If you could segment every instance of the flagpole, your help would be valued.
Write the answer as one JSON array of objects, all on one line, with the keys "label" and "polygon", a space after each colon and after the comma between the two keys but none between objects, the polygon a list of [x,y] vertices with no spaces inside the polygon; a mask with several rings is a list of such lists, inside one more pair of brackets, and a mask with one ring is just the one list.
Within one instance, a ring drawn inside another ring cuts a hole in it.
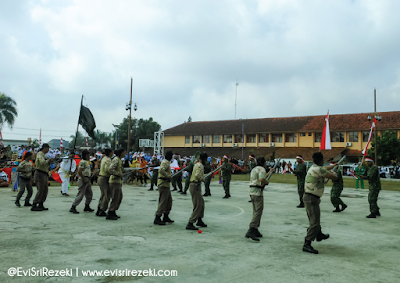
[{"label": "flagpole", "polygon": [[129,113],[128,130],[128,136],[127,147],[126,151],[127,149],[127,154],[129,160],[129,154],[130,150],[129,152],[130,140],[130,133],[131,125],[130,127],[131,121],[131,116],[132,100],[132,92],[133,78],[131,78],[131,89],[130,96],[129,109]]},{"label": "flagpole", "polygon": [[[81,102],[81,106],[79,111],[79,115],[77,127],[75,138],[73,149],[74,154],[75,154],[75,150],[77,139],[78,132],[79,126],[80,116],[81,110],[83,103],[83,96],[82,94]],[[72,165],[72,161],[71,163],[69,172],[70,170],[71,172]]]}]

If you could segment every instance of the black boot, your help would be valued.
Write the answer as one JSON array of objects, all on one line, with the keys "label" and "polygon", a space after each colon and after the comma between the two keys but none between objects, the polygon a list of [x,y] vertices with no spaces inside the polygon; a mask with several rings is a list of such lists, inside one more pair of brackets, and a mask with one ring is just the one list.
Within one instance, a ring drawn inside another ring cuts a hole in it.
[{"label": "black boot", "polygon": [[376,216],[381,216],[380,211],[379,213],[379,209],[376,214]]},{"label": "black boot", "polygon": [[372,213],[369,215],[365,217],[367,218],[376,218],[376,214]]},{"label": "black boot", "polygon": [[162,221],[166,223],[175,223],[173,222],[175,221],[170,219],[168,214],[164,214],[163,220]]},{"label": "black boot", "polygon": [[194,224],[189,222],[186,227],[186,230],[198,230],[198,228],[197,228],[193,225]]},{"label": "black boot", "polygon": [[333,212],[339,212],[343,211],[339,209],[339,206],[337,207],[336,208]]},{"label": "black boot", "polygon": [[107,213],[101,209],[98,209],[97,213],[96,211],[96,216],[103,217],[107,216]]},{"label": "black boot", "polygon": [[263,237],[263,236],[256,227],[255,230],[255,232],[254,230],[256,237]]},{"label": "black boot", "polygon": [[29,200],[25,200],[24,206],[27,207],[29,207],[33,205],[29,203]]},{"label": "black boot", "polygon": [[153,191],[153,188],[152,185],[148,191]]},{"label": "black boot", "polygon": [[76,214],[80,214],[79,213],[76,209],[76,206],[72,205],[72,206],[69,212]]},{"label": "black boot", "polygon": [[84,210],[86,212],[93,212],[94,210],[90,208],[89,204],[86,204]]},{"label": "black boot", "polygon": [[107,220],[118,220],[118,218],[115,213],[114,211],[108,211],[108,213],[106,217]]},{"label": "black boot", "polygon": [[48,210],[48,208],[46,208],[43,206],[43,202],[40,202],[39,205],[38,205],[41,210],[44,211]]},{"label": "black boot", "polygon": [[205,227],[207,227],[207,225],[203,222],[201,218],[199,218],[196,224],[196,226]]},{"label": "black boot", "polygon": [[330,236],[329,234],[324,234],[320,231],[321,232],[317,235],[316,240],[316,241],[320,242],[320,241],[328,239]]},{"label": "black boot", "polygon": [[165,225],[166,223],[165,222],[161,220],[161,216],[157,216],[157,214],[154,221],[154,224],[159,225]]},{"label": "black boot", "polygon": [[347,207],[347,205],[345,204],[343,204],[341,210],[342,211],[344,211]]},{"label": "black boot", "polygon": [[183,193],[183,191],[181,189],[176,192],[180,193]]},{"label": "black boot", "polygon": [[177,188],[175,188],[171,191],[177,191]]},{"label": "black boot", "polygon": [[297,206],[295,207],[300,208],[304,208],[305,207],[303,202],[299,202],[301,203]]},{"label": "black boot", "polygon": [[257,237],[256,233],[255,232],[255,228],[250,227],[245,236],[246,238],[250,238],[255,241],[260,241]]},{"label": "black boot", "polygon": [[16,200],[15,203],[17,207],[21,207],[19,200]]},{"label": "black boot", "polygon": [[31,211],[41,211],[43,210],[39,207],[37,203],[33,203],[31,209]]},{"label": "black boot", "polygon": [[226,195],[222,198],[229,198],[228,194],[224,194]]},{"label": "black boot", "polygon": [[183,195],[187,195],[187,193],[188,192],[184,191],[180,193]]},{"label": "black boot", "polygon": [[308,253],[318,254],[318,251],[314,249],[311,245],[311,241],[305,240],[305,242],[302,249],[305,252],[310,252]]}]

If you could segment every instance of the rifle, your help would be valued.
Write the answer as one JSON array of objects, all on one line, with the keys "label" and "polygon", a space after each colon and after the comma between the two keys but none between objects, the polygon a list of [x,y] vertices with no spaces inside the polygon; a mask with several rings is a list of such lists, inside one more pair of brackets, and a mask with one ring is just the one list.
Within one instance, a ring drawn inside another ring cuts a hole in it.
[{"label": "rifle", "polygon": [[[337,163],[333,169],[330,171],[334,171],[339,165],[340,167],[340,165],[344,160],[346,157],[347,156],[343,156]],[[328,183],[329,179],[327,179],[326,178],[325,183]]]},{"label": "rifle", "polygon": [[204,176],[204,180],[205,179],[220,169],[223,165],[222,165],[218,167]]},{"label": "rifle", "polygon": [[[280,157],[275,163],[274,167],[272,168],[275,170],[281,159]],[[273,173],[269,174],[266,180],[268,181],[272,175],[272,174]]]},{"label": "rifle", "polygon": [[182,169],[175,173],[171,175],[171,178],[177,175],[183,171],[184,171],[185,168],[182,168]]}]

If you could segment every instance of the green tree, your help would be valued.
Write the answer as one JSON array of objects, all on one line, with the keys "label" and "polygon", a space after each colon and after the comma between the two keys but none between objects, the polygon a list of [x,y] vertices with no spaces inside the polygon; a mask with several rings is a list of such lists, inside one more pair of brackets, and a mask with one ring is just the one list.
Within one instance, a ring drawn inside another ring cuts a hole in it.
[{"label": "green tree", "polygon": [[[82,133],[78,131],[77,136],[76,142],[77,141],[75,146],[78,147],[86,147],[86,141],[85,137]],[[74,147],[75,141],[75,135],[71,135],[70,138],[72,139],[69,144],[69,147],[72,148]],[[92,147],[96,145],[96,142],[92,139],[89,136],[88,139],[88,145]]]},{"label": "green tree", "polygon": [[34,139],[31,144],[32,147],[35,148],[39,147],[39,140],[38,139]]},{"label": "green tree", "polygon": [[16,108],[17,104],[14,100],[3,93],[0,92],[0,127],[1,129],[6,122],[11,129],[15,121],[15,119],[18,115],[17,110]]},{"label": "green tree", "polygon": [[97,141],[96,142],[96,146],[102,147],[103,146],[109,146],[113,139],[113,135],[112,133],[110,134],[105,132],[99,131],[101,130],[96,130],[95,135]]},{"label": "green tree", "polygon": [[[139,139],[154,139],[154,132],[160,131],[161,126],[150,117],[148,120],[142,119],[131,119],[130,140],[130,150],[137,151],[139,150]],[[124,118],[122,122],[118,125],[118,129],[120,138],[120,142],[119,146],[127,148],[128,132],[128,126],[129,118]]]},{"label": "green tree", "polygon": [[375,149],[377,144],[377,153],[378,165],[391,165],[393,160],[397,162],[400,161],[400,139],[397,138],[397,133],[394,131],[385,131],[382,136],[377,135],[376,146],[373,138],[371,144],[371,149],[368,150],[368,154],[373,157],[375,156]]}]

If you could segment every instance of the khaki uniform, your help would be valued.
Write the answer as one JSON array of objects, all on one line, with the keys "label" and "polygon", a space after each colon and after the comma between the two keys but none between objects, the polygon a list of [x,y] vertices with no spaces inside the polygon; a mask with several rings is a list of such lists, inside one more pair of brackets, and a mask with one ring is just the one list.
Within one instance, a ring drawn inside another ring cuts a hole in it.
[{"label": "khaki uniform", "polygon": [[33,201],[33,204],[42,203],[46,200],[48,192],[48,176],[49,166],[48,161],[43,151],[39,151],[36,156],[35,166],[36,170],[34,176],[34,180],[37,188],[37,192]]},{"label": "khaki uniform", "polygon": [[264,206],[263,189],[266,183],[260,183],[260,178],[266,180],[267,173],[264,167],[260,166],[256,166],[251,170],[250,177],[250,188],[249,192],[250,196],[253,206],[253,214],[252,219],[249,226],[252,228],[258,228],[260,225],[261,218]]},{"label": "khaki uniform", "polygon": [[98,205],[98,208],[104,211],[106,211],[108,208],[109,203],[111,195],[110,187],[109,182],[110,174],[108,170],[110,165],[111,165],[111,158],[106,156],[104,156],[101,161],[100,166],[100,171],[99,175],[98,182],[100,188],[101,194]]},{"label": "khaki uniform", "polygon": [[18,166],[17,170],[19,173],[20,178],[19,181],[19,186],[20,190],[17,196],[16,201],[19,201],[22,196],[24,193],[26,188],[28,193],[25,199],[25,203],[29,203],[29,201],[33,193],[32,184],[31,185],[33,165],[30,161],[23,160]]},{"label": "khaki uniform", "polygon": [[110,196],[111,202],[109,208],[109,212],[111,211],[112,212],[118,210],[123,198],[122,187],[122,177],[118,176],[118,174],[123,174],[123,170],[122,163],[121,159],[118,157],[114,157],[111,162],[110,166],[109,167],[109,172],[111,175],[109,180],[110,188]]},{"label": "khaki uniform", "polygon": [[305,183],[305,193],[303,197],[303,200],[309,221],[309,227],[305,239],[309,241],[313,241],[321,231],[320,220],[320,208],[319,206],[320,202],[320,198],[323,194],[324,188],[324,183],[325,177],[328,172],[324,167],[313,164],[308,171],[306,176]]},{"label": "khaki uniform", "polygon": [[157,185],[159,193],[159,200],[158,207],[156,212],[156,216],[162,216],[162,214],[168,215],[170,212],[172,208],[172,197],[170,189],[171,175],[171,170],[170,163],[171,162],[166,159],[165,159],[160,163],[160,168],[158,174],[158,180]]},{"label": "khaki uniform", "polygon": [[78,193],[72,205],[76,207],[82,200],[84,196],[86,200],[84,204],[89,205],[92,199],[93,193],[91,187],[90,178],[91,174],[90,165],[88,161],[86,160],[81,160],[78,167],[78,171],[80,168],[82,171],[82,175],[87,178],[87,182],[86,182],[80,177],[79,176],[78,183]]},{"label": "khaki uniform", "polygon": [[195,223],[199,218],[203,218],[204,216],[204,201],[203,197],[201,193],[201,182],[204,181],[204,165],[199,162],[194,165],[194,166],[190,180],[189,190],[191,194],[192,198],[193,207],[193,211],[189,220],[189,223]]}]

